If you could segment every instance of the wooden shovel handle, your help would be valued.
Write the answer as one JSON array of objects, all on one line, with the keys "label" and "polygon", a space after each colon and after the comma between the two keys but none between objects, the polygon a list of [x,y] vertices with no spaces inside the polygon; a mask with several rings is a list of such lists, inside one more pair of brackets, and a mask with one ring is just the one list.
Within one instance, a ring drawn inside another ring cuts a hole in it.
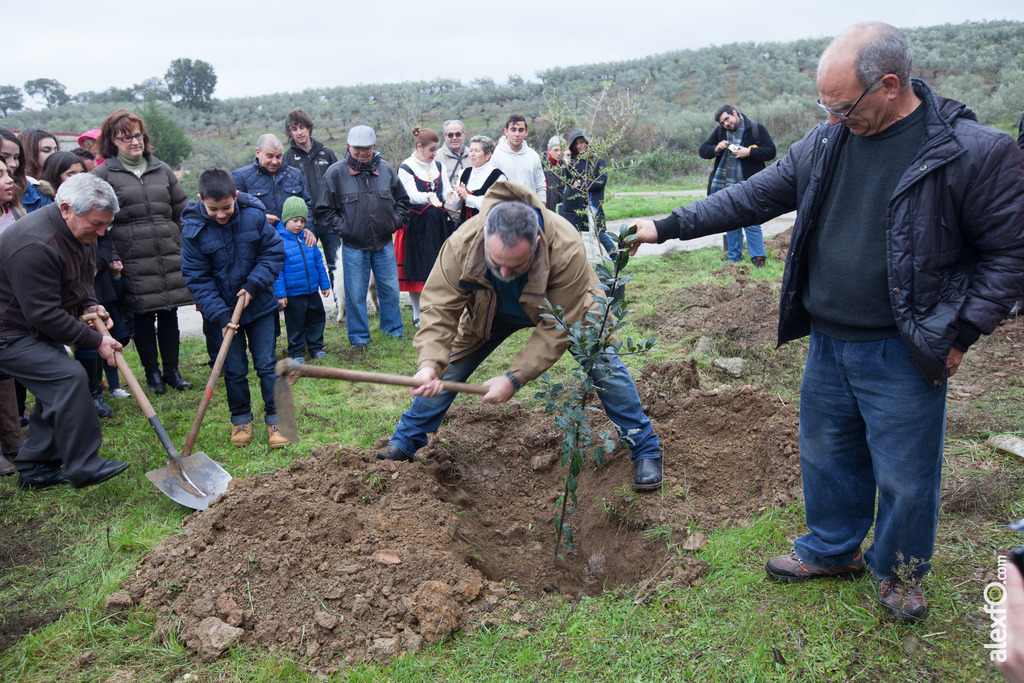
[{"label": "wooden shovel handle", "polygon": [[[188,433],[181,457],[186,458],[192,453],[198,433],[206,412],[211,401],[217,379],[223,368],[229,348],[235,334],[235,329],[230,327],[223,337],[222,342],[208,381],[195,418]],[[246,296],[239,297],[232,314],[231,323],[237,326],[246,304]]]},{"label": "wooden shovel handle", "polygon": [[[115,362],[120,372],[129,386],[131,392],[157,436],[168,457],[168,463],[173,466],[182,480],[202,495],[207,495],[191,481],[183,471],[177,451],[164,428],[147,396],[136,379],[121,351],[114,351]],[[105,336],[111,336],[102,317],[95,313],[89,313],[82,316],[81,319]]]},{"label": "wooden shovel handle", "polygon": [[[115,351],[114,356],[117,367],[129,386],[133,395],[147,418],[151,418],[156,415],[155,411],[131,370],[121,351]],[[81,320],[89,324],[104,336],[111,337],[110,333],[105,324],[104,320],[96,313],[89,313],[82,316]]]},{"label": "wooden shovel handle", "polygon": [[[361,382],[416,387],[421,386],[419,382],[412,377],[364,371],[357,371],[340,368],[296,364],[286,360],[278,363],[276,372],[280,376],[287,377],[307,377],[323,379],[336,379],[354,382]],[[487,393],[487,389],[483,386],[459,382],[442,381],[445,390],[454,392],[471,393],[483,395]]]}]

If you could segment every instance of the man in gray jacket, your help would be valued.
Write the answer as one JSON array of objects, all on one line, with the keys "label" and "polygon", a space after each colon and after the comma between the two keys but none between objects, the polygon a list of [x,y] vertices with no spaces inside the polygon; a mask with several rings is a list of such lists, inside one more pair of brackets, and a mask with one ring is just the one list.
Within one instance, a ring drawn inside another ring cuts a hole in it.
[{"label": "man in gray jacket", "polygon": [[[818,72],[819,105],[829,118],[792,146],[780,163],[658,221],[636,221],[638,243],[686,239],[753,224],[798,209],[782,285],[779,329],[780,343],[811,334],[800,402],[800,453],[808,533],[796,540],[793,551],[767,561],[768,578],[785,582],[861,575],[869,566],[877,581],[879,606],[888,618],[908,623],[924,619],[928,608],[919,582],[929,569],[937,528],[945,422],[946,380],[956,372],[968,348],[983,334],[991,333],[1024,286],[1024,157],[1009,135],[981,125],[965,105],[937,96],[925,82],[910,78],[912,59],[905,35],[884,23],[854,25],[835,39],[821,56]],[[874,521],[873,544],[863,554],[860,547]]]},{"label": "man in gray jacket", "polygon": [[376,135],[370,126],[358,125],[348,131],[347,151],[343,160],[332,165],[324,176],[315,206],[316,223],[322,230],[329,230],[342,237],[342,260],[347,333],[351,345],[357,349],[364,349],[370,340],[366,298],[371,271],[375,280],[379,304],[380,330],[393,337],[402,337],[403,327],[399,307],[398,276],[392,236],[406,221],[409,209],[408,196],[394,168],[375,151]]}]

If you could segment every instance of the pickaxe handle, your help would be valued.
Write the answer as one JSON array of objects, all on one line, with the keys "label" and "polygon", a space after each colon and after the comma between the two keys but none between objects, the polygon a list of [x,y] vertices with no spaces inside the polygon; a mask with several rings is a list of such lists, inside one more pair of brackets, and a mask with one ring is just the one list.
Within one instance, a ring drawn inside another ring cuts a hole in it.
[{"label": "pickaxe handle", "polygon": [[[357,371],[340,368],[307,365],[294,363],[290,360],[281,360],[276,367],[276,374],[280,377],[293,381],[299,377],[307,377],[323,379],[336,379],[354,382],[361,382],[416,387],[421,386],[419,382],[412,377],[364,371]],[[454,392],[471,393],[483,395],[487,393],[487,389],[483,386],[460,382],[442,381],[445,390]]]}]

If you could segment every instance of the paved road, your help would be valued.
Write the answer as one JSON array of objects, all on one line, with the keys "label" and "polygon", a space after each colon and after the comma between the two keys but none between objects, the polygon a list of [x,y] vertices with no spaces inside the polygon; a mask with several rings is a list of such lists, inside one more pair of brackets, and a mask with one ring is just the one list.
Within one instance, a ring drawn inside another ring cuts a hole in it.
[{"label": "paved road", "polygon": [[[670,240],[662,244],[643,244],[638,251],[638,256],[644,256],[663,253],[675,250],[694,250],[709,246],[722,247],[722,236],[718,234],[686,241]],[[792,227],[795,221],[796,212],[791,212],[766,223],[762,225],[763,236],[767,239]],[[609,229],[618,231],[622,225],[627,224],[631,221],[609,221]],[[664,218],[665,215],[647,217],[645,218],[656,219]]]}]

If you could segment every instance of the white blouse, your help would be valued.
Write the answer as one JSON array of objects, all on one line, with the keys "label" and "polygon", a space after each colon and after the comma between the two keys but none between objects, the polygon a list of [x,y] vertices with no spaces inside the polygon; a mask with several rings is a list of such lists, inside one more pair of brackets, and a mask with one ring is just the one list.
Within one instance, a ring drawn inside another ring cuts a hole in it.
[{"label": "white blouse", "polygon": [[424,205],[429,203],[428,197],[429,193],[419,191],[416,187],[414,175],[422,180],[429,182],[442,182],[442,196],[446,204],[451,202],[454,195],[446,173],[438,170],[438,162],[436,158],[428,164],[420,160],[413,154],[402,163],[413,170],[415,174],[411,174],[399,166],[398,175],[407,193],[412,204]]},{"label": "white blouse", "polygon": [[[471,167],[471,173],[466,186],[466,190],[471,193],[480,188],[484,183],[496,167],[492,160],[488,160],[485,164],[480,167]],[[465,201],[466,205],[478,211],[482,208],[483,195],[478,195],[468,194]],[[502,172],[497,180],[507,180],[507,176]]]}]

